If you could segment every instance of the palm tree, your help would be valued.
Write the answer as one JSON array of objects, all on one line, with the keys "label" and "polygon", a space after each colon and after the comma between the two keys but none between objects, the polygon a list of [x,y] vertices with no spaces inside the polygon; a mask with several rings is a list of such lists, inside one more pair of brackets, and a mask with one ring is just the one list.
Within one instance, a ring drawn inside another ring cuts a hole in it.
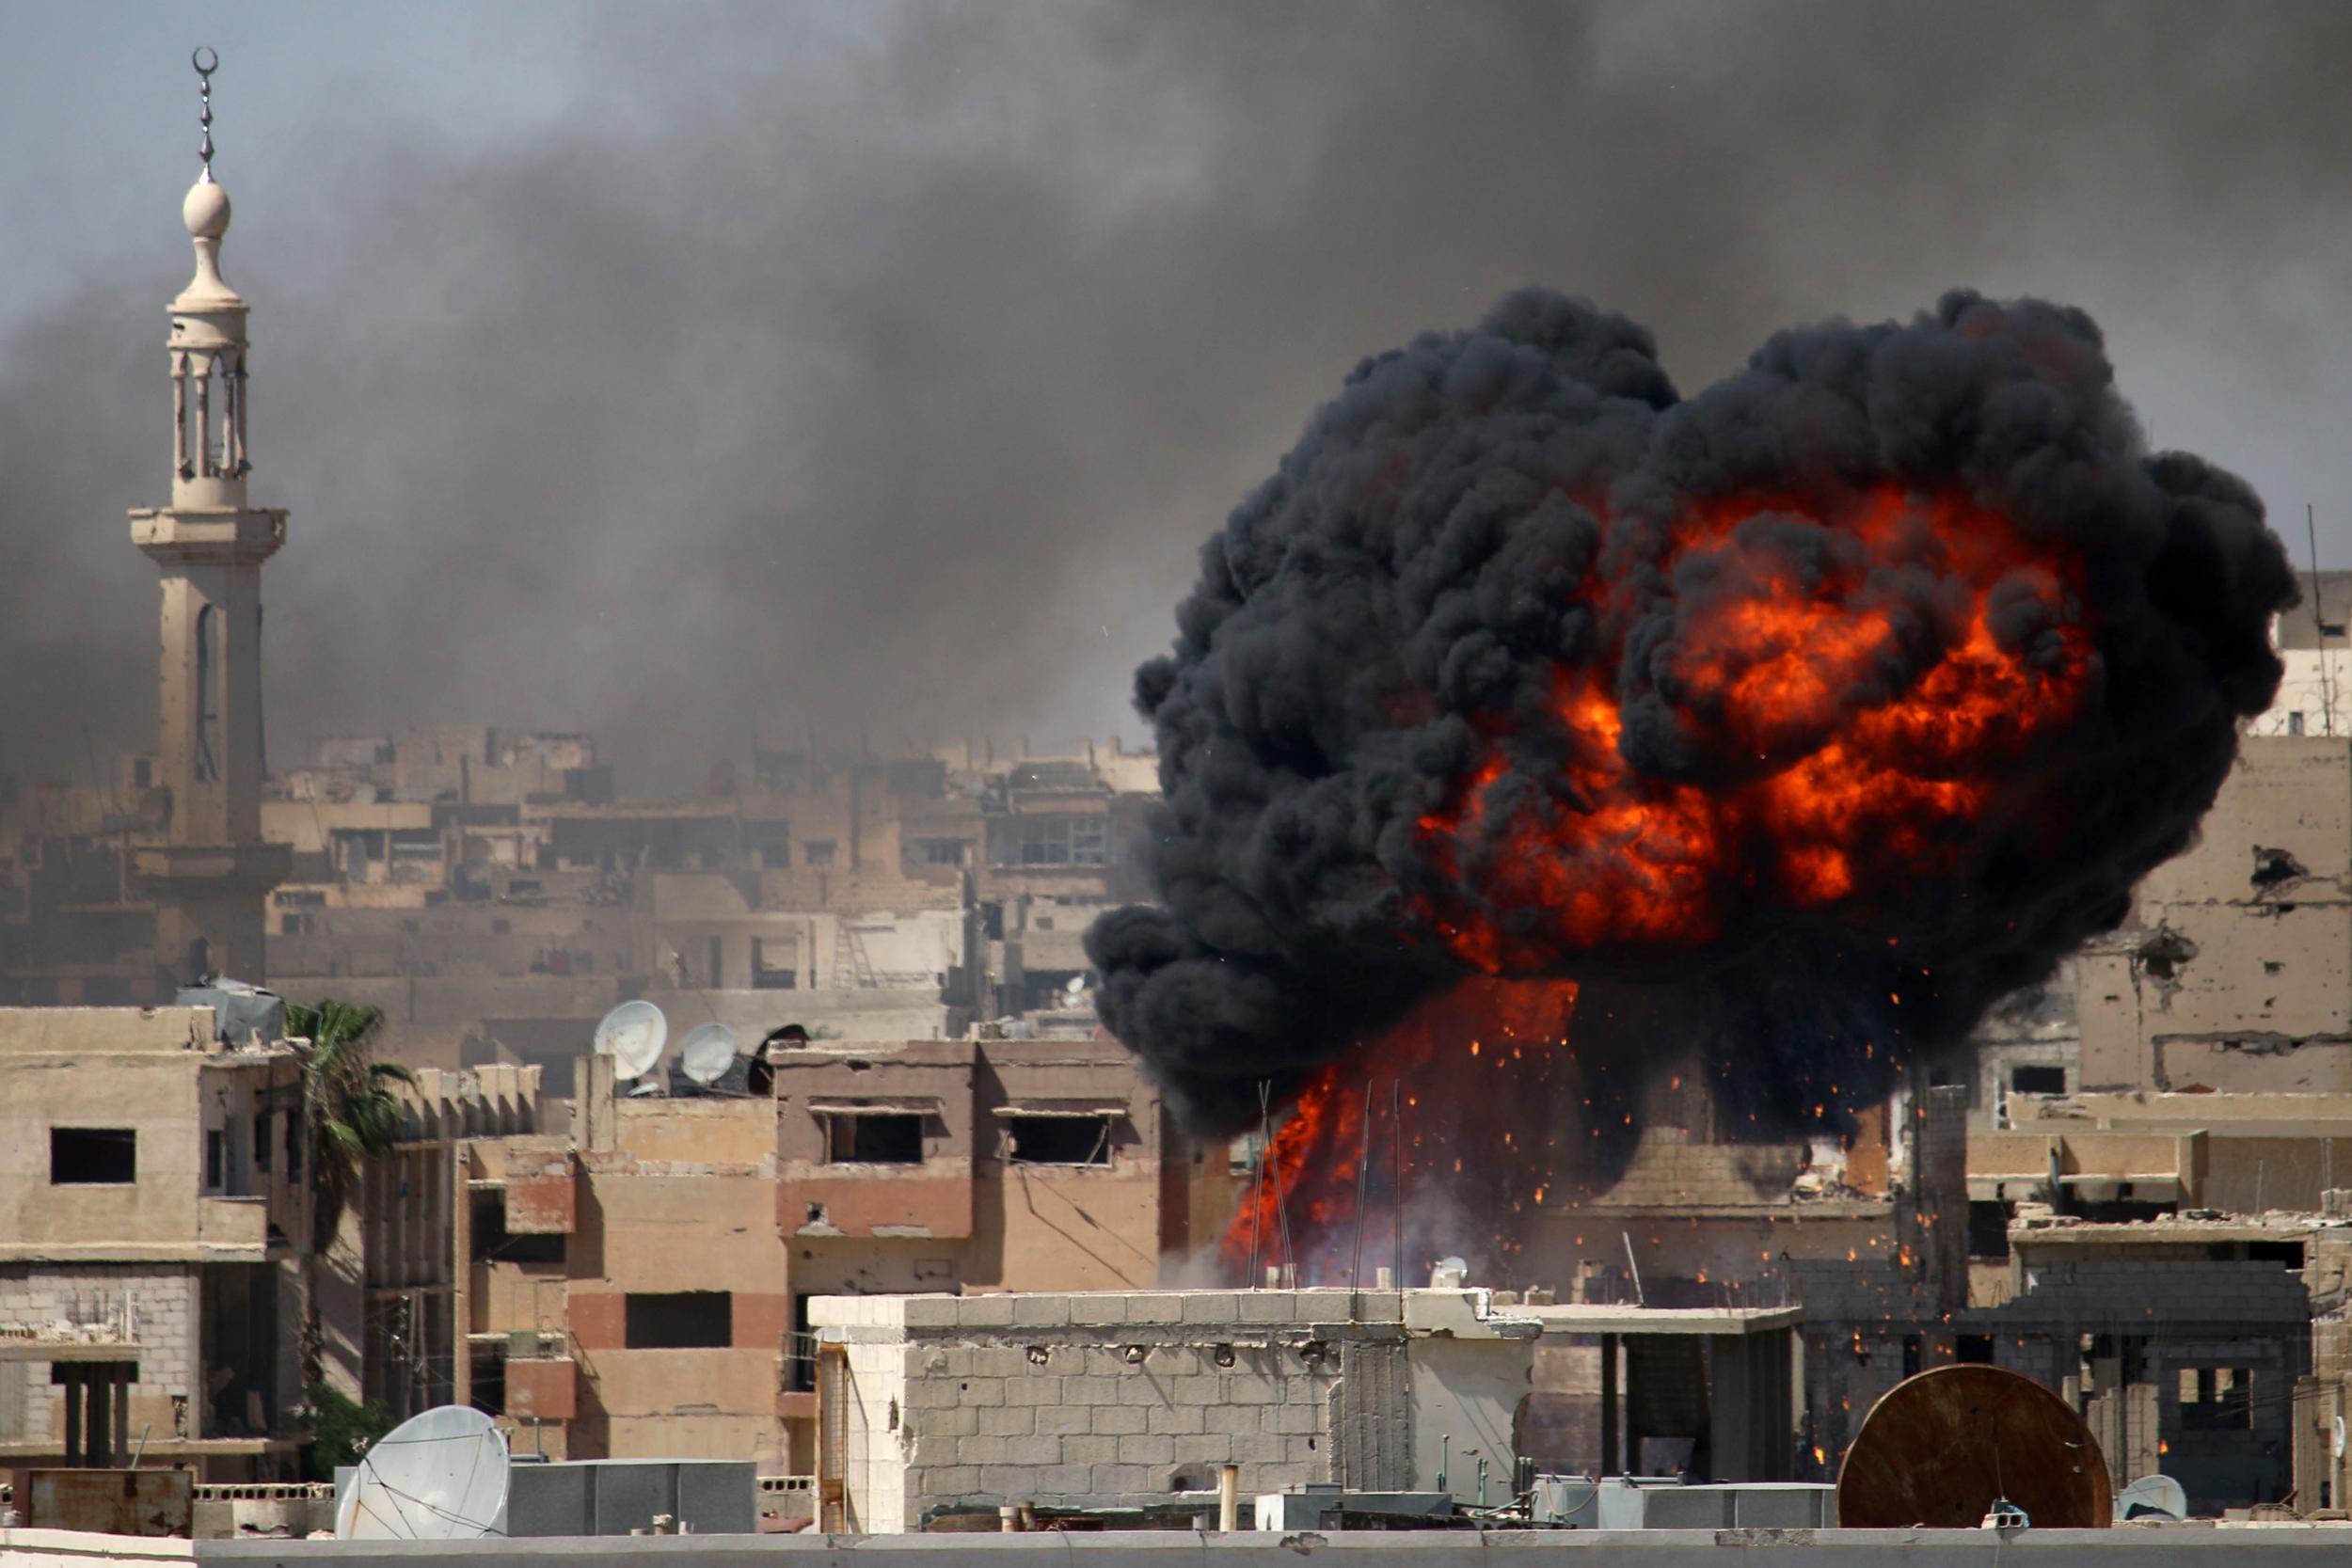
[{"label": "palm tree", "polygon": [[306,1391],[306,1417],[315,1434],[305,1454],[305,1464],[322,1480],[353,1439],[379,1435],[389,1421],[374,1402],[356,1402],[337,1393],[325,1380],[319,1275],[332,1249],[342,1219],[359,1190],[365,1164],[393,1151],[403,1130],[403,1105],[392,1085],[417,1082],[405,1065],[373,1060],[371,1049],[384,1021],[381,1008],[324,999],[315,1005],[288,1002],[284,1032],[297,1043],[302,1064],[303,1143],[309,1151],[313,1244],[303,1265],[304,1323],[299,1351]]},{"label": "palm tree", "polygon": [[324,1253],[332,1243],[342,1218],[357,1192],[365,1161],[390,1153],[403,1130],[403,1106],[391,1084],[414,1085],[415,1075],[403,1065],[372,1059],[372,1045],[384,1021],[381,1008],[324,999],[315,1005],[288,1002],[285,1026],[288,1037],[310,1041],[302,1051],[304,1136],[310,1154],[314,1252]]}]

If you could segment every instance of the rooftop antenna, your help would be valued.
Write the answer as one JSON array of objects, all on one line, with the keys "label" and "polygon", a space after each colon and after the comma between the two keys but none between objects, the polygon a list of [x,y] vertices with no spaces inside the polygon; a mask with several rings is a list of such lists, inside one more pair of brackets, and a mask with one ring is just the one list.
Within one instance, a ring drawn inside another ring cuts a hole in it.
[{"label": "rooftop antenna", "polygon": [[2307,531],[2309,538],[2312,573],[2312,607],[2318,643],[2318,672],[2323,708],[2323,734],[2331,738],[2333,701],[2326,655],[2327,624],[2324,616],[2319,560],[2316,544],[2315,508],[2307,501]]},{"label": "rooftop antenna", "polygon": [[605,1015],[596,1028],[593,1043],[594,1053],[612,1057],[615,1081],[629,1082],[642,1077],[660,1061],[669,1034],[667,1021],[660,1008],[650,1002],[638,1000],[622,1003]]},{"label": "rooftop antenna", "polygon": [[1353,1254],[1349,1275],[1351,1320],[1355,1313],[1356,1302],[1361,1291],[1362,1245],[1368,1186],[1370,1133],[1373,1110],[1373,1083],[1368,1076],[1365,1085],[1360,1120]]},{"label": "rooftop antenna", "polygon": [[738,1038],[734,1031],[723,1022],[711,1022],[700,1025],[688,1033],[681,1044],[681,1068],[686,1077],[696,1084],[707,1087],[721,1079],[734,1066],[738,1056]]},{"label": "rooftop antenna", "polygon": [[1395,1180],[1393,1199],[1393,1265],[1392,1281],[1398,1293],[1400,1318],[1402,1322],[1403,1299],[1406,1287],[1404,1268],[1405,1247],[1403,1229],[1405,1211],[1406,1142],[1402,1110],[1401,1078],[1391,1080],[1391,1117],[1395,1146]]},{"label": "rooftop antenna", "polygon": [[200,103],[199,123],[201,133],[199,153],[202,165],[199,183],[214,183],[212,166],[215,150],[211,131],[214,117],[211,104],[210,76],[218,69],[219,61],[216,51],[208,46],[199,46],[192,52],[191,64],[199,77]]}]

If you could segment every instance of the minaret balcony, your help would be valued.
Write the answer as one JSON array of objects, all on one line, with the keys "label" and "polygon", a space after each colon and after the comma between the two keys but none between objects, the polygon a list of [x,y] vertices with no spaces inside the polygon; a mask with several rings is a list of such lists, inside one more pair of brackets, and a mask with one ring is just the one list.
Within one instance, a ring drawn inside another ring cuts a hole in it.
[{"label": "minaret balcony", "polygon": [[255,564],[272,556],[284,543],[287,513],[281,509],[172,507],[133,510],[130,514],[133,543],[157,562],[203,564]]}]

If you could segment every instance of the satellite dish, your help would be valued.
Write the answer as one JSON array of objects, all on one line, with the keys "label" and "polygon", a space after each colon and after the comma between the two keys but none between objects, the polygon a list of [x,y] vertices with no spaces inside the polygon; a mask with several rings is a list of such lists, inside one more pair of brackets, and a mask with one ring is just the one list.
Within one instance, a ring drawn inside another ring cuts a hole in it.
[{"label": "satellite dish", "polygon": [[2140,1519],[2186,1520],[2189,1515],[2189,1505],[2185,1489],[2177,1480],[2161,1474],[2151,1474],[2133,1481],[2116,1497],[2114,1514],[2116,1522],[2121,1523]]},{"label": "satellite dish", "polygon": [[1997,1500],[2026,1513],[2035,1528],[2106,1528],[2115,1515],[2106,1460],[2082,1418],[2061,1398],[2030,1377],[1985,1364],[1958,1364],[1935,1369],[1899,1383],[1871,1408],[1843,1462],[1836,1484],[1838,1524],[1852,1528],[1978,1528]]},{"label": "satellite dish", "polygon": [[713,1022],[697,1026],[685,1037],[681,1046],[681,1065],[684,1074],[695,1084],[706,1085],[715,1083],[734,1066],[738,1055],[738,1038],[734,1031],[723,1023]]},{"label": "satellite dish", "polygon": [[2331,1450],[2333,1457],[2341,1459],[2345,1456],[2347,1446],[2347,1424],[2344,1417],[2340,1415],[2333,1418]]},{"label": "satellite dish", "polygon": [[450,1405],[425,1410],[377,1440],[362,1458],[338,1505],[335,1533],[341,1539],[475,1539],[504,1534],[510,1463],[505,1440],[488,1416],[471,1407]]},{"label": "satellite dish", "polygon": [[667,1021],[660,1008],[651,1003],[640,1000],[622,1003],[605,1015],[596,1027],[594,1038],[594,1051],[613,1057],[615,1077],[623,1082],[634,1080],[651,1069],[660,1061],[667,1037]]}]

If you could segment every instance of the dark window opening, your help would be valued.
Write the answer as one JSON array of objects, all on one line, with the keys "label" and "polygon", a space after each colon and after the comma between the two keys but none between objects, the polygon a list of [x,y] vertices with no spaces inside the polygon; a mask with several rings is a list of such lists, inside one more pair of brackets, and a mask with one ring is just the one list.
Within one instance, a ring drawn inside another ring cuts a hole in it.
[{"label": "dark window opening", "polygon": [[804,866],[810,868],[829,868],[834,863],[836,846],[836,840],[810,840],[803,843],[803,858]]},{"label": "dark window opening", "polygon": [[924,1159],[923,1117],[918,1114],[834,1115],[829,1117],[829,1159],[830,1163],[919,1164]]},{"label": "dark window opening", "polygon": [[136,1181],[135,1132],[130,1129],[51,1129],[51,1183],[56,1184],[131,1184]]},{"label": "dark window opening", "polygon": [[2240,1431],[2251,1428],[2251,1376],[2249,1368],[2200,1368],[2180,1370],[2178,1386],[2182,1426],[2185,1431]]},{"label": "dark window opening", "polygon": [[1962,1364],[1991,1365],[1994,1363],[1994,1341],[1991,1335],[1959,1335],[1955,1341],[1955,1359]]},{"label": "dark window opening", "polygon": [[205,1182],[207,1189],[217,1189],[224,1185],[226,1177],[226,1141],[224,1132],[213,1130],[206,1132]]},{"label": "dark window opening", "polygon": [[752,939],[752,985],[755,990],[798,990],[799,943],[797,938],[755,938]]},{"label": "dark window opening", "polygon": [[1998,1260],[2009,1257],[2008,1227],[2011,1216],[2011,1205],[1999,1201],[1971,1201],[1968,1206],[1968,1254],[1972,1259]]},{"label": "dark window opening", "polygon": [[505,1356],[496,1348],[477,1348],[472,1353],[469,1400],[472,1407],[493,1417],[504,1414],[505,1401]]},{"label": "dark window opening", "polygon": [[792,1392],[810,1392],[815,1389],[816,1341],[810,1320],[811,1293],[796,1293],[794,1297],[793,1329],[786,1350],[785,1388]]},{"label": "dark window opening", "polygon": [[502,1190],[484,1189],[470,1194],[470,1244],[472,1260],[562,1264],[567,1260],[567,1236],[562,1233],[511,1233],[507,1230],[505,1195]]},{"label": "dark window opening", "polygon": [[628,1293],[625,1305],[625,1349],[726,1348],[732,1344],[731,1293],[723,1291],[684,1291],[664,1293]]},{"label": "dark window opening", "polygon": [[257,1173],[267,1173],[272,1169],[274,1153],[270,1113],[263,1111],[256,1114],[253,1118],[253,1164]]},{"label": "dark window opening", "polygon": [[2063,1066],[2020,1064],[2011,1068],[2010,1085],[2015,1093],[2042,1095],[2063,1095],[2066,1091],[2066,1072]]},{"label": "dark window opening", "polygon": [[2278,1262],[2292,1270],[2301,1270],[2305,1265],[2305,1247],[2300,1242],[2254,1242],[2247,1244],[2244,1255],[2248,1260]]},{"label": "dark window opening", "polygon": [[303,1153],[302,1125],[298,1112],[290,1110],[284,1113],[285,1122],[284,1132],[287,1155],[287,1173],[290,1182],[298,1181],[302,1174]]},{"label": "dark window opening", "polygon": [[1009,1162],[1023,1164],[1106,1165],[1111,1163],[1112,1116],[1012,1116],[1005,1122],[1009,1135]]},{"label": "dark window opening", "polygon": [[196,673],[194,712],[194,770],[198,782],[210,782],[219,777],[214,744],[215,727],[218,721],[219,705],[214,693],[217,662],[216,610],[208,603],[199,610],[196,624]]},{"label": "dark window opening", "polygon": [[1922,1367],[1922,1341],[1920,1336],[1904,1336],[1901,1345],[1902,1375],[1907,1378],[1917,1375]]}]

